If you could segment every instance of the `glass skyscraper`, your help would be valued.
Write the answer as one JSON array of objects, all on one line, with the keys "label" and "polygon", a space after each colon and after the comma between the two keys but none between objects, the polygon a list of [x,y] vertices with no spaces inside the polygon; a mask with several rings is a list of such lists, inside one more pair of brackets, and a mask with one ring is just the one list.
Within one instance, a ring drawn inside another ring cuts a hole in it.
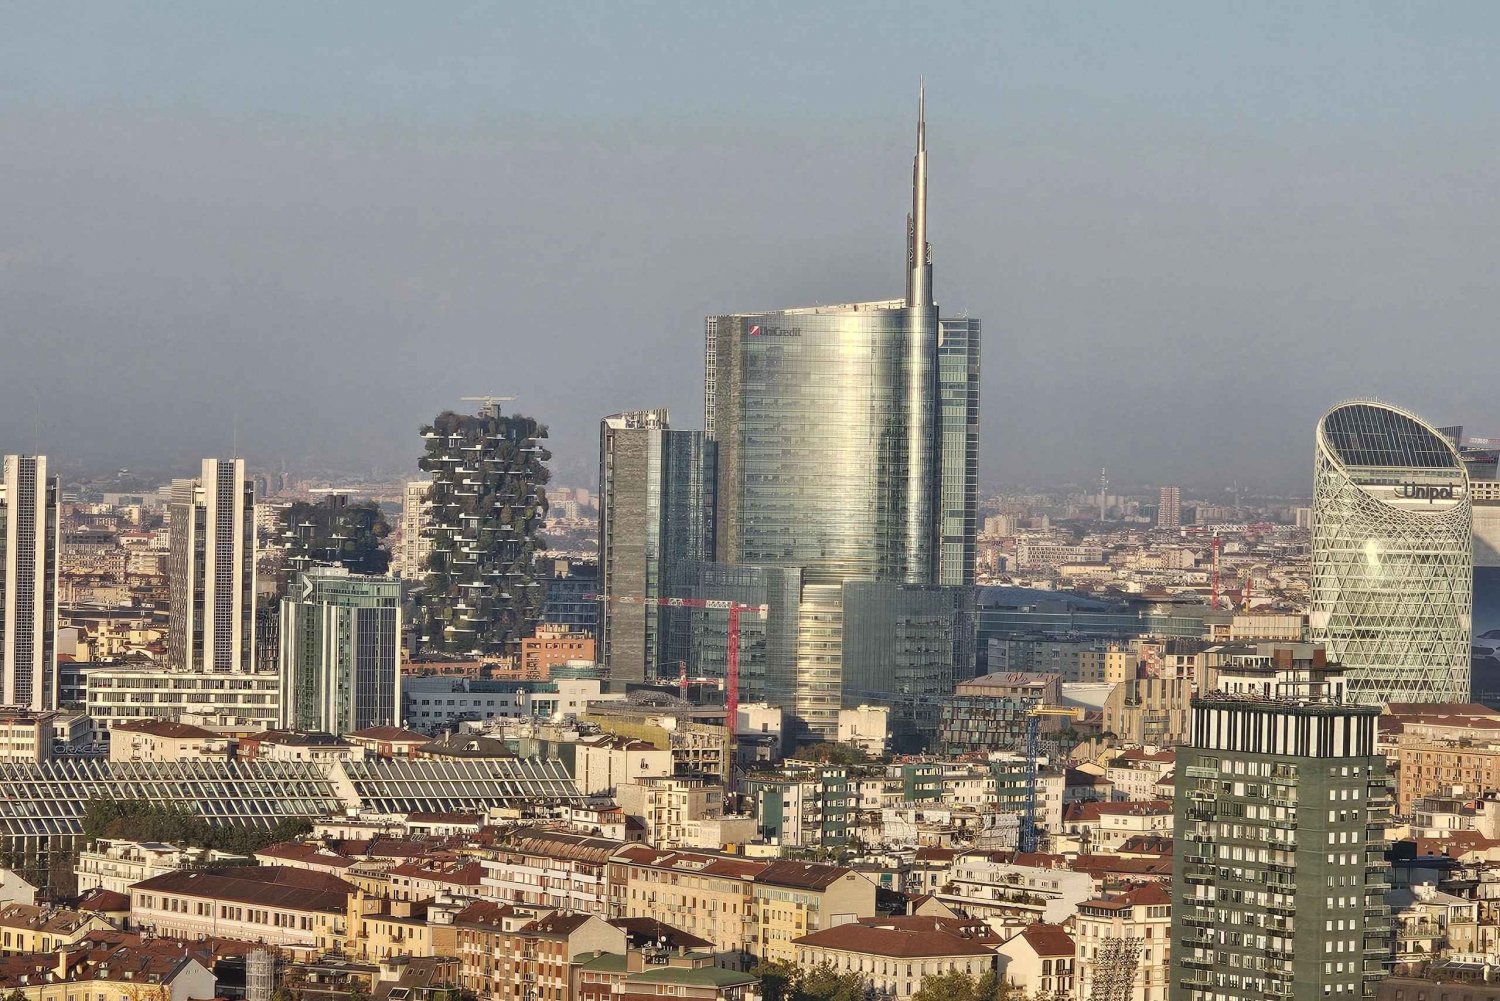
[{"label": "glass skyscraper", "polygon": [[1458,452],[1447,438],[1412,414],[1382,403],[1359,401],[1336,405],[1318,423],[1312,525],[1311,638],[1327,644],[1329,659],[1344,665],[1351,698],[1364,703],[1415,702],[1464,702],[1469,700],[1473,571],[1469,481]]},{"label": "glass skyscraper", "polygon": [[[908,704],[951,692],[955,676],[972,670],[972,641],[951,636],[954,621],[972,622],[971,615],[930,615],[931,587],[953,584],[967,601],[973,579],[978,439],[979,320],[941,318],[932,294],[931,254],[926,239],[926,152],[924,115],[919,118],[907,247],[907,296],[896,300],[714,316],[706,319],[705,428],[717,447],[715,561],[719,564],[795,569],[801,577],[795,619],[794,687],[774,694],[817,737],[835,732],[838,709],[847,702],[882,701]],[[906,586],[914,612],[903,619],[944,633],[905,644],[911,664],[866,666],[869,644],[846,630],[854,615],[851,600],[901,604]],[[850,591],[852,583],[894,585],[896,591]],[[757,681],[742,658],[742,687],[751,693]],[[917,679],[892,692],[882,687],[896,678]]]},{"label": "glass skyscraper", "polygon": [[294,574],[287,595],[281,599],[279,640],[282,687],[281,725],[340,734],[377,725],[395,725],[401,723],[400,672],[400,581],[391,577],[353,574],[339,567],[317,567]]},{"label": "glass skyscraper", "polygon": [[621,413],[602,420],[600,430],[600,659],[615,680],[653,680],[665,673],[675,673],[678,644],[667,643],[666,634],[673,629],[683,632],[691,627],[690,617],[658,604],[687,565],[710,558],[712,534],[713,445],[701,431],[671,430],[667,409]]}]

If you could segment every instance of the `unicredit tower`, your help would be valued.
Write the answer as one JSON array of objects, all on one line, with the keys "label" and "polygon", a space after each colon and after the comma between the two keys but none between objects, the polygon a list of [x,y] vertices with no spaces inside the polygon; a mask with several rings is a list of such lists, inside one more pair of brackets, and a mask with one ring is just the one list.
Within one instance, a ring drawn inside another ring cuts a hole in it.
[{"label": "unicredit tower", "polygon": [[899,725],[920,732],[935,728],[934,697],[946,696],[972,669],[972,617],[978,446],[979,320],[942,318],[933,295],[931,250],[927,240],[927,162],[925,116],[919,112],[911,207],[906,234],[906,295],[901,299],[715,316],[706,318],[705,428],[719,449],[715,501],[715,562],[702,567],[693,588],[697,594],[766,602],[769,613],[742,653],[741,699],[782,704],[807,737],[832,737],[839,708],[864,703],[887,703]]}]

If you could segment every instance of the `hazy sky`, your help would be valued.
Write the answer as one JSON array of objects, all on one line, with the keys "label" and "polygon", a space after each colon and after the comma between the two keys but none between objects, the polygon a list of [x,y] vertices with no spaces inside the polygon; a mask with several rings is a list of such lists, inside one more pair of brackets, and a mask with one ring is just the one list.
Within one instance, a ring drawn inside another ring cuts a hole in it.
[{"label": "hazy sky", "polygon": [[1374,394],[1432,418],[1499,433],[1496,259],[1500,257],[1500,6],[1490,4],[625,3],[10,3],[0,6],[0,451],[42,449],[62,460],[179,465],[232,447],[258,462],[415,469],[418,424],[470,394],[509,393],[552,429],[557,481],[592,483],[599,416],[626,408],[670,405],[676,426],[700,427],[703,314],[900,295],[916,83],[927,78],[935,287],[943,308],[983,318],[983,482],[1089,479],[1106,463],[1114,480],[1224,481],[1306,490],[1315,418],[1340,398]]}]

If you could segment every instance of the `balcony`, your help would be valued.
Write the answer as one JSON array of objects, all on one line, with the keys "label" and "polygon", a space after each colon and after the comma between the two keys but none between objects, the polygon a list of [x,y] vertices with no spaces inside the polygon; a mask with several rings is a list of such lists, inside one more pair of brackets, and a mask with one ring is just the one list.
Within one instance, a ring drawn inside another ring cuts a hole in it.
[{"label": "balcony", "polygon": [[1439,937],[1445,933],[1442,926],[1435,922],[1417,922],[1400,925],[1397,932],[1397,939],[1405,940],[1429,939]]}]

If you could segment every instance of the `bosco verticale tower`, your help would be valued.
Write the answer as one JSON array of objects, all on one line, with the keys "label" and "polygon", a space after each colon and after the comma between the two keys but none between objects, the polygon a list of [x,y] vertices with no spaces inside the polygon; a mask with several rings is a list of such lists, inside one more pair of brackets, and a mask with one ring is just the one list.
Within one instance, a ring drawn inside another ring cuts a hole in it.
[{"label": "bosco verticale tower", "polygon": [[534,569],[535,554],[544,547],[541,531],[547,511],[545,490],[550,454],[542,445],[547,429],[529,417],[503,414],[497,403],[487,403],[476,416],[445,412],[422,431],[427,451],[418,465],[432,477],[430,527],[432,549],[425,568],[425,587],[419,599],[418,634],[422,647],[454,654],[501,655],[516,653],[521,639],[531,635],[540,616],[543,594]]}]

